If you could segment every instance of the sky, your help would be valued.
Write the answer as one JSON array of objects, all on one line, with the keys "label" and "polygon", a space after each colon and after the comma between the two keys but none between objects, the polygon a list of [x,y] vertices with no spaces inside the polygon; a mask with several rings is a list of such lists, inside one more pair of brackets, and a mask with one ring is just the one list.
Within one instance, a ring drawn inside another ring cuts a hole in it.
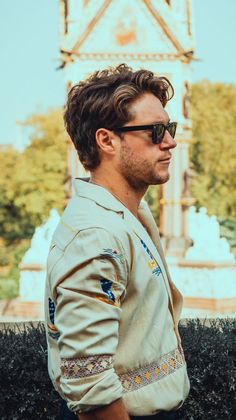
[{"label": "sky", "polygon": [[[46,111],[50,108],[61,107],[65,101],[65,89],[62,70],[56,70],[60,63],[59,48],[60,43],[59,36],[59,0],[0,0],[1,11],[0,20],[1,58],[0,97],[0,144],[11,144],[15,147],[22,150],[28,141],[28,131],[18,123],[24,121],[32,114]],[[236,27],[235,23],[236,11],[236,0],[194,0],[195,47],[195,54],[200,61],[193,63],[192,81],[195,82],[206,78],[213,82],[217,81],[225,83],[236,83],[236,66],[235,47],[233,43],[236,38]]]}]

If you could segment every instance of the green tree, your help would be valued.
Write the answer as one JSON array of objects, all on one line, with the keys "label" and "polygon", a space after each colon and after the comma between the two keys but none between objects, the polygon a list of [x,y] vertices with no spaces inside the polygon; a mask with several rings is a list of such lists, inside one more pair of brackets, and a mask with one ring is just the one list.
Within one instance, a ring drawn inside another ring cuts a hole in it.
[{"label": "green tree", "polygon": [[205,206],[210,214],[214,214],[223,218],[236,218],[236,179],[235,175],[236,159],[236,86],[231,84],[211,83],[207,81],[203,81],[193,85],[191,98],[192,106],[193,134],[193,140],[190,150],[190,158],[195,174],[193,185],[192,193],[198,207]]},{"label": "green tree", "polygon": [[50,209],[56,207],[60,212],[64,208],[66,193],[65,189],[66,177],[66,157],[67,149],[65,133],[62,118],[61,111],[55,110],[41,115],[35,115],[29,118],[24,124],[32,130],[30,145],[21,153],[10,149],[3,151],[0,158],[0,162],[2,170],[2,176],[0,180],[0,219],[1,225],[0,232],[0,236],[9,242],[25,238],[31,238],[36,226],[40,224],[47,219]]}]

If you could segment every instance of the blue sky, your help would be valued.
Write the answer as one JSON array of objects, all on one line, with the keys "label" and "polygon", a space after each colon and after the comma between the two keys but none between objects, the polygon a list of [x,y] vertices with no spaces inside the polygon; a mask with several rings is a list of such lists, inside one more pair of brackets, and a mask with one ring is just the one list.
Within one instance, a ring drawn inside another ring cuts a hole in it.
[{"label": "blue sky", "polygon": [[[30,114],[47,111],[48,108],[62,106],[65,100],[65,94],[62,71],[56,69],[60,63],[59,50],[59,0],[1,0],[0,35],[2,47],[1,52],[0,105],[1,109],[0,138],[0,144],[10,143],[21,149],[27,142],[27,131],[17,123],[17,121],[24,121]],[[232,42],[236,37],[235,21],[236,13],[236,0],[194,0],[195,13],[196,55],[202,60],[193,65],[192,81],[197,81],[203,78],[207,78],[212,81],[217,81],[236,84],[236,66],[235,47]]]}]

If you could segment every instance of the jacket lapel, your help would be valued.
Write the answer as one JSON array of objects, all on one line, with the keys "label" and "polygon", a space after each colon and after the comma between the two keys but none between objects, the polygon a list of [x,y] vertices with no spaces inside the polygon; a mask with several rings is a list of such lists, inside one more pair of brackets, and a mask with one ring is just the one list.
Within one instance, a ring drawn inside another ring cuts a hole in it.
[{"label": "jacket lapel", "polygon": [[167,289],[169,293],[170,299],[170,309],[173,316],[174,321],[176,328],[176,333],[179,340],[180,340],[179,334],[177,326],[181,313],[183,302],[183,297],[172,281],[167,265],[164,254],[160,239],[159,233],[154,219],[149,208],[145,202],[142,202],[142,206],[139,212],[139,217],[142,224],[146,226],[148,232],[162,260],[165,269],[163,275],[166,282],[168,284]]},{"label": "jacket lapel", "polygon": [[163,260],[163,258],[156,245],[153,241],[154,232],[150,231],[150,227],[144,215],[143,210],[142,203],[139,210],[139,217],[140,221],[128,211],[124,211],[124,218],[130,227],[131,226],[136,235],[145,243],[154,258],[158,264],[162,272],[165,284],[171,303],[172,305],[172,297],[169,282],[167,276],[166,269]]}]

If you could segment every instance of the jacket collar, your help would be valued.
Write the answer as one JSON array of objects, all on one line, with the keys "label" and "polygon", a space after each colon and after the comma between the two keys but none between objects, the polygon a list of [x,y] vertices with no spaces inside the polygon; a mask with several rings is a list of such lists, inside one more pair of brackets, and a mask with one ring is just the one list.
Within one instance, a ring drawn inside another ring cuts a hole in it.
[{"label": "jacket collar", "polygon": [[105,188],[99,185],[95,184],[89,182],[89,178],[76,178],[73,182],[73,188],[76,195],[82,197],[87,198],[95,202],[99,205],[107,209],[112,210],[116,212],[122,212],[127,208],[117,199]]}]

